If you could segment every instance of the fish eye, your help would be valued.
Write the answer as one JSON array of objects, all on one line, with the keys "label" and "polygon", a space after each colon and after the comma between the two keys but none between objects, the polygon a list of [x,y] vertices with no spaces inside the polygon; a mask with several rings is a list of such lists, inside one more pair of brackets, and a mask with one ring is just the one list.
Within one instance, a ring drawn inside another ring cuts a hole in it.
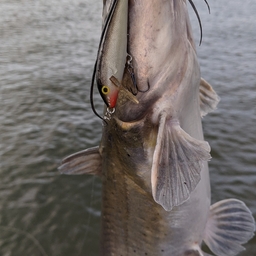
[{"label": "fish eye", "polygon": [[108,86],[103,86],[101,90],[104,95],[108,94],[110,90]]}]

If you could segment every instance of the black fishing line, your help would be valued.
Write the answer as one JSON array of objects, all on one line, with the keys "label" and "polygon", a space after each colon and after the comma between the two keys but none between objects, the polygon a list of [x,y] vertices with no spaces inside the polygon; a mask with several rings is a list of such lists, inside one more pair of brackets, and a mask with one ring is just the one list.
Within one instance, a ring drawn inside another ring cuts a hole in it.
[{"label": "black fishing line", "polygon": [[95,115],[99,117],[99,118],[103,120],[104,119],[100,116],[102,115],[99,115],[94,106],[93,94],[94,84],[95,75],[97,66],[97,59],[94,66],[94,69],[91,83],[90,94],[90,101],[91,107]]},{"label": "black fishing line", "polygon": [[[199,23],[200,31],[200,39],[199,46],[201,45],[202,41],[203,33],[201,20],[198,12],[194,3],[193,4],[193,0],[188,0],[194,11],[197,17]],[[207,0],[204,0],[205,4],[206,3],[209,13],[210,13],[210,8],[209,4]]]}]

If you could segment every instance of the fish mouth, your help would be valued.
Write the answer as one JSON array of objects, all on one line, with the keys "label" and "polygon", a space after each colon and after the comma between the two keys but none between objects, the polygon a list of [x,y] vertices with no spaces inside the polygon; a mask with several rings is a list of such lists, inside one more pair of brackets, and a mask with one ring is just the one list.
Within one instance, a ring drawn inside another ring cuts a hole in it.
[{"label": "fish mouth", "polygon": [[142,128],[144,125],[146,117],[143,118],[137,121],[133,121],[131,122],[127,121],[123,121],[116,116],[112,118],[116,121],[116,122],[119,127],[123,130],[126,131],[130,131],[132,129]]}]

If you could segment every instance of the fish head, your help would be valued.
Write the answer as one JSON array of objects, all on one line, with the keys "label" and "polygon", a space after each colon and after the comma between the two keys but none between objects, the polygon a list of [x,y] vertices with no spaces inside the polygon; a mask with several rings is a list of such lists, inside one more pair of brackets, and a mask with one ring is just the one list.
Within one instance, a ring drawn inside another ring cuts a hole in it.
[{"label": "fish head", "polygon": [[[197,61],[196,50],[192,34],[192,30],[189,19],[186,1],[182,0],[163,1],[165,0],[155,1],[131,0],[129,3],[129,24],[127,49],[132,58],[132,62],[134,69],[134,75],[138,91],[136,95],[139,104],[135,104],[119,94],[117,101],[116,114],[123,121],[131,122],[143,119],[146,115],[150,115],[158,109],[164,107],[169,112],[181,112],[184,108],[184,101],[190,101],[187,96],[189,89],[192,93],[199,88],[200,80],[200,69]],[[129,73],[125,69],[122,84],[128,90],[134,86]],[[156,116],[160,113],[156,113]]]}]

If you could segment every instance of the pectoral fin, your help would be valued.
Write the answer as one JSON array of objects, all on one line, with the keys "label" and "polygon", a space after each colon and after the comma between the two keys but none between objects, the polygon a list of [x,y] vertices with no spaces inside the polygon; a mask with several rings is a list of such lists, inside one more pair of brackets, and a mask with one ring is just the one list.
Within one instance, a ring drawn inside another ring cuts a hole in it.
[{"label": "pectoral fin", "polygon": [[210,147],[207,142],[194,139],[181,128],[178,122],[167,120],[167,116],[164,112],[160,119],[160,121],[156,145],[153,156],[153,161],[151,173],[151,181],[154,200],[162,206],[165,210],[170,211],[173,207],[181,204],[189,198],[191,192],[193,191],[200,180],[200,173],[202,166],[202,161],[206,161],[210,159]]},{"label": "pectoral fin", "polygon": [[101,175],[101,156],[99,152],[99,147],[93,147],[95,148],[90,148],[76,153],[69,156],[64,159],[63,160],[61,166],[57,169],[63,174],[72,174],[70,175],[88,174]]},{"label": "pectoral fin", "polygon": [[210,215],[207,223],[204,237],[204,241],[213,253],[219,256],[231,256],[236,255],[240,252],[244,250],[243,244],[250,240],[254,236],[255,226],[255,222],[252,215],[250,211],[247,207],[242,201],[235,199],[226,199],[228,200],[223,200],[212,205],[210,209]]},{"label": "pectoral fin", "polygon": [[210,112],[214,111],[216,109],[218,102],[219,104],[220,99],[216,92],[215,92],[210,84],[202,78],[201,79],[200,86],[199,91],[200,89],[200,105],[201,115],[202,117],[206,115]]}]

